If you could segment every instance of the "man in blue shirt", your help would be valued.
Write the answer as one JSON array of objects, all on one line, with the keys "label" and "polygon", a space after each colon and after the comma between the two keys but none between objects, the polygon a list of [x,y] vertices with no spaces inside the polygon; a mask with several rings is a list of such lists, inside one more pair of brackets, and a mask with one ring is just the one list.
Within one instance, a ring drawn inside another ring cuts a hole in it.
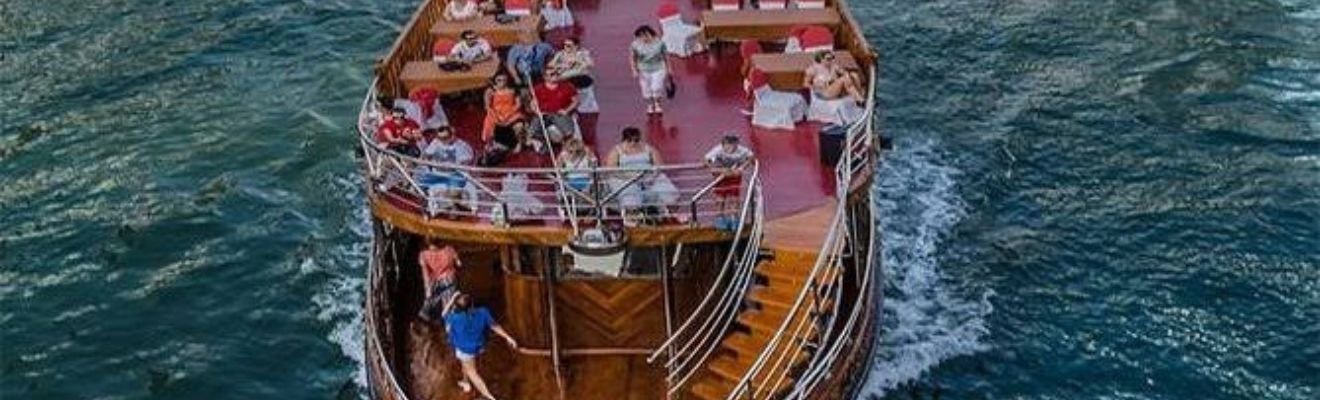
[{"label": "man in blue shirt", "polygon": [[508,51],[505,66],[506,70],[513,78],[513,82],[518,85],[530,85],[532,82],[523,82],[529,74],[533,80],[539,80],[543,74],[549,59],[554,54],[554,49],[547,43],[539,41],[531,44],[522,43],[511,46]]},{"label": "man in blue shirt", "polygon": [[517,341],[497,324],[486,307],[474,306],[470,296],[464,293],[456,293],[449,301],[445,308],[444,319],[450,344],[454,347],[456,356],[460,362],[465,379],[458,384],[467,392],[473,385],[485,399],[495,399],[477,369],[476,358],[484,346],[488,329],[500,336],[514,349],[518,348]]}]

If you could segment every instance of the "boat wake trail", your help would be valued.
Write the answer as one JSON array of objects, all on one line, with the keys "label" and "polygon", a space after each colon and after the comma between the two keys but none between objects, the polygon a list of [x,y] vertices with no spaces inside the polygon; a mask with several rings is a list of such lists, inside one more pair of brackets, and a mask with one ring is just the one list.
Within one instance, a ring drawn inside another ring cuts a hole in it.
[{"label": "boat wake trail", "polygon": [[940,272],[937,251],[941,242],[967,213],[966,205],[956,191],[956,179],[961,171],[948,165],[932,140],[928,139],[914,143],[898,142],[880,167],[875,197],[883,246],[882,259],[886,279],[884,305],[880,316],[882,325],[871,370],[861,392],[862,399],[882,397],[885,392],[917,378],[944,360],[981,351],[988,347],[980,341],[987,332],[985,320],[992,310],[987,292],[979,295],[967,293]]},{"label": "boat wake trail", "polygon": [[[343,178],[335,181],[335,193],[345,193],[345,201],[353,203],[352,212],[338,235],[336,242],[329,250],[329,254],[303,260],[303,269],[316,269],[330,275],[326,283],[312,298],[318,309],[317,320],[332,325],[327,339],[339,346],[343,354],[354,362],[356,369],[353,374],[353,381],[357,386],[342,388],[340,398],[355,397],[365,398],[367,385],[364,355],[364,330],[363,309],[366,287],[365,268],[369,264],[371,236],[369,209],[364,203],[360,183],[354,178]],[[358,392],[362,396],[342,396],[343,392]],[[323,260],[327,265],[318,265],[317,260]]]}]

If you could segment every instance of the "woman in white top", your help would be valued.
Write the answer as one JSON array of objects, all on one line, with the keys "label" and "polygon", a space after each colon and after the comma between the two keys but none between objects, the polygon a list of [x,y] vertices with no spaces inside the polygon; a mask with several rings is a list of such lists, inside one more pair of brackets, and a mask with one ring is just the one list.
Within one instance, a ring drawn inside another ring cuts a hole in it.
[{"label": "woman in white top", "polygon": [[663,163],[658,151],[643,141],[641,131],[634,127],[628,127],[623,130],[623,140],[611,150],[606,159],[606,166],[632,169],[618,174],[611,179],[611,186],[616,190],[621,190],[618,200],[625,212],[624,216],[625,224],[634,223],[627,212],[644,212],[654,208],[662,214],[668,214],[667,205],[677,201],[679,194],[677,189],[667,176],[654,169]]},{"label": "woman in white top", "polygon": [[461,21],[466,21],[475,19],[481,15],[481,10],[475,0],[451,0],[445,7],[443,13],[443,20],[452,22]]},{"label": "woman in white top", "polygon": [[590,87],[594,80],[590,77],[594,63],[588,50],[581,48],[579,40],[575,38],[568,38],[564,40],[562,49],[551,58],[548,69],[556,73],[579,89]]},{"label": "woman in white top", "polygon": [[580,138],[570,138],[565,144],[558,158],[561,167],[564,171],[565,181],[568,186],[579,192],[588,193],[591,188],[591,170],[596,167],[598,162],[596,157],[584,144]]},{"label": "woman in white top", "polygon": [[814,63],[805,70],[803,86],[811,91],[814,96],[826,100],[832,100],[841,98],[845,95],[852,96],[857,103],[862,103],[865,99],[861,92],[861,78],[857,74],[846,70],[838,64],[833,51],[820,51],[813,55]]}]

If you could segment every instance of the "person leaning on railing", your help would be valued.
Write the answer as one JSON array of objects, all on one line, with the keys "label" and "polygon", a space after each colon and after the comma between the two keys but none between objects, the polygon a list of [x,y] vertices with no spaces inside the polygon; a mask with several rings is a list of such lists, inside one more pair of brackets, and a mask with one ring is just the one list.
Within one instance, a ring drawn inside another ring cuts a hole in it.
[{"label": "person leaning on railing", "polygon": [[619,192],[618,201],[622,208],[624,225],[636,225],[643,220],[669,215],[668,205],[674,203],[679,195],[677,188],[666,175],[658,171],[656,167],[663,163],[658,151],[645,142],[639,129],[631,126],[623,129],[622,141],[612,149],[606,158],[606,166],[630,169],[616,173],[610,179],[612,188]]},{"label": "person leaning on railing", "polygon": [[704,162],[718,180],[713,189],[713,195],[718,199],[719,209],[714,225],[719,229],[731,230],[735,229],[738,222],[734,215],[736,210],[730,210],[729,203],[738,204],[741,196],[742,176],[744,171],[754,160],[754,154],[750,149],[740,144],[741,140],[736,134],[729,133],[722,137],[720,143],[707,152],[704,157]]},{"label": "person leaning on railing", "polygon": [[591,188],[591,170],[597,166],[598,160],[594,153],[586,147],[581,138],[574,137],[567,140],[558,158],[561,167],[564,171],[564,177],[566,185],[580,193],[587,194]]}]

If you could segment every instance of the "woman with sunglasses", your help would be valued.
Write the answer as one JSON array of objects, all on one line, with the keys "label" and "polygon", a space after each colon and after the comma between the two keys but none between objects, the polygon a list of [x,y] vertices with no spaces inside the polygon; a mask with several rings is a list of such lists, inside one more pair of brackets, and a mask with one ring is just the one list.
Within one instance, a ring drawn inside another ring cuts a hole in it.
[{"label": "woman with sunglasses", "polygon": [[832,51],[821,51],[814,54],[813,58],[814,62],[805,72],[803,86],[811,91],[813,96],[826,100],[833,100],[841,98],[846,95],[851,96],[856,102],[860,103],[866,100],[861,93],[861,78],[855,73],[849,72],[837,63],[835,55]]},{"label": "woman with sunglasses", "polygon": [[563,47],[550,60],[549,71],[556,73],[563,79],[567,80],[579,89],[589,87],[594,83],[590,73],[595,64],[589,51],[581,47],[578,38],[568,38],[563,41]]},{"label": "woman with sunglasses", "polygon": [[508,75],[500,74],[494,77],[490,86],[486,91],[484,98],[486,113],[481,136],[483,142],[489,142],[494,136],[495,130],[499,128],[510,128],[514,122],[524,119],[521,112],[523,106],[517,93],[509,84]]}]

